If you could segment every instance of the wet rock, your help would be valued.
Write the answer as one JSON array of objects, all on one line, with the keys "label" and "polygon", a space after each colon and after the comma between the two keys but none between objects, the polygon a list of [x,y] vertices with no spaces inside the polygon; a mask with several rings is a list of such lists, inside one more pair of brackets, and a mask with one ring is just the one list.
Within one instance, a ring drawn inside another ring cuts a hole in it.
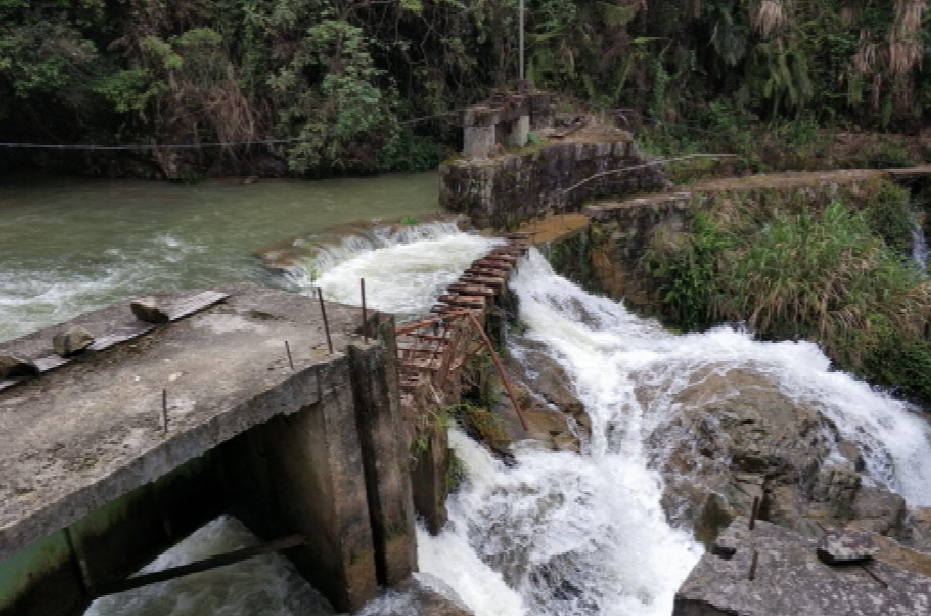
[{"label": "wet rock", "polygon": [[454,590],[437,578],[422,573],[397,585],[385,595],[374,601],[361,612],[360,616],[409,616],[413,615],[424,616],[473,616]]},{"label": "wet rock", "polygon": [[871,560],[879,550],[878,546],[874,543],[869,533],[847,530],[828,532],[822,539],[817,549],[817,553],[822,562],[829,564],[856,563]]},{"label": "wet rock", "polygon": [[911,547],[926,552],[931,553],[931,507],[919,507],[910,511],[908,523],[906,527],[910,530],[907,543]]},{"label": "wet rock", "polygon": [[0,355],[0,378],[6,379],[37,375],[39,372],[38,367],[31,361],[12,355]]},{"label": "wet rock", "polygon": [[145,297],[132,301],[130,304],[131,312],[141,321],[152,323],[166,323],[170,320],[168,315],[158,304],[157,300],[152,297]]},{"label": "wet rock", "polygon": [[902,531],[907,514],[906,502],[903,497],[877,485],[868,485],[861,488],[857,493],[852,506],[851,521],[848,527],[872,532],[885,535],[897,536]]},{"label": "wet rock", "polygon": [[83,351],[95,342],[95,337],[83,327],[77,326],[73,326],[53,337],[53,348],[56,353],[63,357],[69,357]]},{"label": "wet rock", "polygon": [[585,434],[590,434],[591,422],[582,403],[576,394],[571,379],[556,359],[551,356],[547,347],[540,343],[521,339],[516,346],[521,361],[514,367],[521,372],[520,379],[541,403],[552,410],[558,410],[572,418]]},{"label": "wet rock", "polygon": [[[905,501],[884,487],[863,481],[863,455],[854,443],[841,439],[834,425],[815,408],[799,403],[783,393],[764,373],[748,368],[733,369],[723,366],[710,366],[692,377],[692,382],[684,387],[670,382],[657,382],[637,393],[646,408],[657,398],[681,411],[669,421],[657,427],[650,437],[655,463],[662,471],[666,485],[662,503],[670,519],[693,526],[696,538],[708,545],[711,538],[737,515],[749,515],[754,497],[761,497],[760,519],[783,525],[811,537],[821,536],[821,526],[845,526],[904,538]],[[670,379],[676,379],[676,370],[669,369]]]}]

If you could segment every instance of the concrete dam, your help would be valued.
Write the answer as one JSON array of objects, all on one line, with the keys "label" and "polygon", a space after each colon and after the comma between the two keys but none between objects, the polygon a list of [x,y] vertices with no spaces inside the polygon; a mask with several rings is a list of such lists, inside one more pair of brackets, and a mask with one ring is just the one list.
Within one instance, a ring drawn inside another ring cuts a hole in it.
[{"label": "concrete dam", "polygon": [[[195,294],[163,294],[154,298],[164,318],[150,318],[122,303],[0,345],[5,369],[0,384],[0,458],[6,470],[0,488],[0,615],[70,616],[82,613],[93,598],[141,585],[127,578],[157,555],[222,513],[233,514],[264,542],[253,552],[282,550],[304,578],[340,611],[356,611],[377,594],[378,588],[395,586],[417,570],[414,503],[430,526],[438,530],[444,521],[445,429],[411,460],[415,418],[429,403],[420,392],[442,371],[444,398],[455,403],[464,347],[444,354],[443,343],[460,336],[450,324],[464,311],[483,324],[506,288],[507,273],[525,247],[497,248],[475,263],[420,322],[397,331],[391,315],[242,283]],[[48,347],[55,336],[74,331],[92,333],[93,343],[79,354],[53,354]]]}]

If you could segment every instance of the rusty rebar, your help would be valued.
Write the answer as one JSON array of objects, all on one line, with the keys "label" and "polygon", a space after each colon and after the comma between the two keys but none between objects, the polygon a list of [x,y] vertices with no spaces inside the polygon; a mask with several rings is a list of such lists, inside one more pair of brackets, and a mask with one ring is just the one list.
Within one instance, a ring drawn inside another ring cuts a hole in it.
[{"label": "rusty rebar", "polygon": [[748,575],[748,581],[755,581],[758,562],[758,553],[755,548],[752,553],[751,566]]},{"label": "rusty rebar", "polygon": [[161,410],[162,420],[162,425],[163,431],[166,435],[168,432],[168,416],[167,393],[167,389],[163,389],[162,394],[162,406]]},{"label": "rusty rebar", "polygon": [[294,370],[295,368],[289,343],[288,341],[285,341],[285,346],[289,363],[291,369]]},{"label": "rusty rebar", "polygon": [[317,289],[319,302],[325,331],[330,355],[334,353],[333,344],[329,327],[322,290],[319,286]]},{"label": "rusty rebar", "polygon": [[363,335],[365,343],[368,343],[369,336],[368,335],[368,321],[366,297],[366,291],[365,278],[360,278],[361,288],[362,314],[362,325]]},{"label": "rusty rebar", "polygon": [[471,312],[467,312],[467,317],[480,335],[495,365],[499,372],[517,415],[524,430],[529,432],[529,428],[516,396],[514,392],[500,357],[494,348],[494,346],[488,337],[481,324]]},{"label": "rusty rebar", "polygon": [[748,527],[750,531],[754,530],[756,520],[759,514],[760,500],[760,496],[755,496],[752,504],[749,522]]}]

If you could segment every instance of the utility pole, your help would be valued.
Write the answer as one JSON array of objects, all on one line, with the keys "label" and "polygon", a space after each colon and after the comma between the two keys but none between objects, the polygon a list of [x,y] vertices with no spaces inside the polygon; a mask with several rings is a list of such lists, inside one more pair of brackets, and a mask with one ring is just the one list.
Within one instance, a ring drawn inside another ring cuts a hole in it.
[{"label": "utility pole", "polygon": [[524,0],[519,0],[519,76],[519,80],[524,80],[524,66],[525,62],[524,39]]}]

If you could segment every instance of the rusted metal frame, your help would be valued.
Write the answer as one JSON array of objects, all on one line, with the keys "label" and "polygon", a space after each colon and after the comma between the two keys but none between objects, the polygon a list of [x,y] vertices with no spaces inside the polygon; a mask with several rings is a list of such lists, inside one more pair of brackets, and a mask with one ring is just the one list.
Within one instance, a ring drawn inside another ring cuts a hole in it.
[{"label": "rusted metal frame", "polygon": [[396,328],[396,335],[407,335],[425,326],[430,325],[437,321],[451,317],[465,314],[468,310],[460,309],[456,309],[455,311],[439,316],[426,318],[411,324]]},{"label": "rusted metal frame", "polygon": [[447,346],[443,361],[434,378],[434,383],[437,389],[442,391],[448,378],[451,366],[459,349],[461,343],[464,336],[465,328],[461,319],[457,319],[457,321],[450,337],[450,342]]}]

